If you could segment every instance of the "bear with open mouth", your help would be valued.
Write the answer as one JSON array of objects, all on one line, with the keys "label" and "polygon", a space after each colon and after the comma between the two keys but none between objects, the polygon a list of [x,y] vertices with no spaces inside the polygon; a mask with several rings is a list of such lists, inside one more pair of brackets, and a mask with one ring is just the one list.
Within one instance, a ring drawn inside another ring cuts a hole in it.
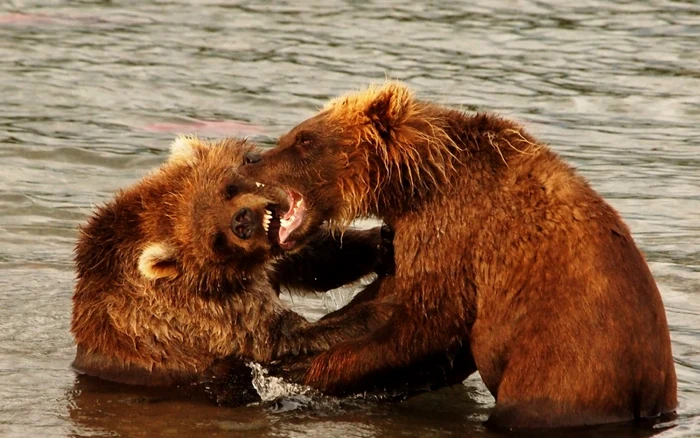
[{"label": "bear with open mouth", "polygon": [[445,384],[456,382],[477,370],[497,402],[488,424],[510,428],[573,426],[658,417],[676,408],[676,377],[664,307],[657,287],[642,254],[618,213],[557,155],[514,122],[489,114],[469,114],[415,98],[410,89],[397,82],[334,98],[325,108],[281,137],[276,148],[248,159],[240,172],[259,182],[283,181],[295,206],[284,221],[295,229],[279,233],[283,241],[297,239],[328,221],[341,231],[357,217],[379,217],[395,230],[395,275],[382,283],[376,298],[405,303],[385,325],[363,337],[346,341],[317,356],[302,373],[301,382],[334,395],[367,391],[415,364],[436,362],[444,366]]},{"label": "bear with open mouth", "polygon": [[362,302],[313,324],[286,307],[278,297],[279,285],[321,291],[341,286],[372,272],[384,272],[393,261],[390,244],[378,229],[352,231],[341,239],[325,230],[295,241],[278,237],[296,201],[272,185],[252,184],[236,172],[253,145],[234,139],[212,142],[182,136],[174,142],[169,159],[162,166],[97,210],[80,230],[75,256],[77,273],[71,328],[78,348],[73,367],[80,372],[114,382],[151,386],[172,386],[196,382],[216,362],[228,357],[264,363],[277,359],[321,352],[338,342],[363,335],[387,322],[393,306]]}]

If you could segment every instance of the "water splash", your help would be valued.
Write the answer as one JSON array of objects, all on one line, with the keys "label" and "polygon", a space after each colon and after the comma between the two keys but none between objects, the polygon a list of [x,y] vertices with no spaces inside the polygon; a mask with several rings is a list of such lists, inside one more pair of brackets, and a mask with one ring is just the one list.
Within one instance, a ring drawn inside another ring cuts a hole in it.
[{"label": "water splash", "polygon": [[247,364],[253,371],[253,386],[258,393],[263,402],[278,402],[284,399],[292,398],[304,401],[308,404],[311,400],[313,390],[307,386],[289,382],[280,377],[268,376],[267,371],[263,366],[254,362]]}]

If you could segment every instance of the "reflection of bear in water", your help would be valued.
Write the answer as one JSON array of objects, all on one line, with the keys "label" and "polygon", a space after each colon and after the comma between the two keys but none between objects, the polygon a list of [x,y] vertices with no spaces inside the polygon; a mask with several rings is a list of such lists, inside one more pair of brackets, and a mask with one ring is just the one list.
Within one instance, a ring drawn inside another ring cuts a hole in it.
[{"label": "reflection of bear in water", "polygon": [[622,219],[592,188],[554,153],[513,122],[488,114],[468,114],[414,98],[409,88],[395,82],[337,98],[315,116],[303,122],[279,139],[279,145],[240,170],[259,182],[283,181],[300,206],[306,223],[285,234],[294,239],[328,219],[341,227],[358,217],[379,216],[394,229],[396,273],[385,280],[376,296],[405,304],[405,311],[396,311],[388,324],[364,337],[337,344],[315,359],[301,381],[322,390],[337,393],[364,391],[419,363],[444,363],[447,384],[477,370],[497,402],[489,422],[506,428],[591,424],[654,417],[676,408],[676,379],[667,323],[661,297],[648,267]]},{"label": "reflection of bear in water", "polygon": [[277,239],[281,212],[288,208],[286,195],[276,189],[248,183],[235,173],[249,147],[242,141],[228,140],[214,144],[183,137],[174,143],[171,156],[163,166],[98,210],[81,230],[76,252],[77,277],[71,330],[77,342],[77,354],[73,367],[86,374],[117,382],[149,386],[178,384],[195,381],[217,360],[230,355],[263,363],[288,355],[321,352],[340,340],[359,336],[385,323],[392,307],[361,303],[339,315],[311,324],[282,304],[269,276],[278,284],[322,290],[339,286],[379,268],[388,251],[377,229],[347,233],[340,244],[325,231],[315,235],[307,246],[292,256],[283,255]]}]

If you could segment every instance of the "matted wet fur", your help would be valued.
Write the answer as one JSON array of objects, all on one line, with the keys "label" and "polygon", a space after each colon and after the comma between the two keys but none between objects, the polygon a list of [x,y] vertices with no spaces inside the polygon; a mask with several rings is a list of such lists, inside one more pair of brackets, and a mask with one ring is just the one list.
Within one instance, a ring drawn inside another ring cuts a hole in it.
[{"label": "matted wet fur", "polygon": [[377,297],[406,304],[387,325],[368,335],[336,345],[314,359],[301,381],[321,390],[338,394],[357,392],[377,386],[411,367],[436,361],[444,366],[446,385],[478,370],[497,402],[488,422],[504,427],[553,427],[613,422],[659,416],[676,408],[676,378],[664,306],[650,270],[619,215],[579,176],[553,152],[514,122],[489,114],[468,114],[414,98],[413,93],[401,83],[389,83],[335,98],[315,116],[303,122],[279,139],[278,146],[240,171],[259,182],[282,181],[307,201],[306,222],[293,238],[312,230],[328,219],[341,233],[355,217],[378,216],[394,229],[396,274],[382,284]]},{"label": "matted wet fur", "polygon": [[286,208],[284,194],[270,186],[255,185],[238,176],[237,169],[253,146],[235,139],[211,142],[183,136],[174,143],[168,161],[138,183],[118,193],[113,200],[98,208],[81,229],[75,255],[77,278],[74,295],[71,329],[78,347],[74,367],[81,372],[115,382],[152,386],[165,386],[193,382],[205,375],[209,380],[219,377],[206,370],[216,361],[229,358],[265,363],[282,357],[323,351],[341,340],[357,337],[384,324],[390,315],[391,305],[363,303],[342,314],[313,324],[287,308],[278,298],[279,285],[321,291],[340,286],[373,271],[383,272],[393,260],[390,247],[378,230],[354,231],[341,242],[324,229],[309,238],[307,246],[290,255],[282,253],[273,236],[275,230],[263,228],[263,220]]}]

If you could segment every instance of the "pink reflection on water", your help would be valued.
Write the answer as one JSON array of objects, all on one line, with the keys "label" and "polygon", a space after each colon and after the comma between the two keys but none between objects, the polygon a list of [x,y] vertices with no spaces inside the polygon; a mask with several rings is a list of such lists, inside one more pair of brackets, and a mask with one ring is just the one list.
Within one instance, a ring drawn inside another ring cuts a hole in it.
[{"label": "pink reflection on water", "polygon": [[6,14],[0,14],[0,24],[26,25],[39,24],[52,24],[60,21],[50,16],[41,14],[8,13]]},{"label": "pink reflection on water", "polygon": [[194,121],[175,123],[154,123],[142,127],[145,131],[154,132],[179,133],[189,133],[206,135],[211,136],[247,136],[264,134],[264,129],[259,126],[238,121],[230,120],[213,121],[195,120]]},{"label": "pink reflection on water", "polygon": [[0,14],[0,25],[21,26],[48,25],[75,25],[79,24],[98,25],[106,25],[110,24],[119,25],[137,25],[150,23],[154,20],[148,17],[129,16],[124,14],[107,16],[82,15],[78,14],[56,14],[26,13],[13,12]]}]

